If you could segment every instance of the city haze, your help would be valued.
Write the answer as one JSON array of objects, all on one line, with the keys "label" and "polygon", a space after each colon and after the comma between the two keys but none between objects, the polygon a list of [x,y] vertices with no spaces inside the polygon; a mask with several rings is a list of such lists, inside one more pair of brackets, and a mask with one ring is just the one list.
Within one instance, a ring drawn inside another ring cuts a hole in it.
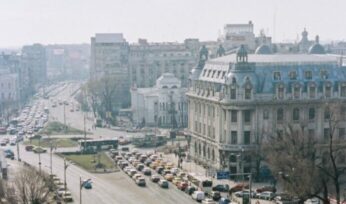
[{"label": "city haze", "polygon": [[0,23],[2,27],[0,34],[0,47],[19,47],[23,45],[38,42],[45,44],[60,43],[88,43],[93,34],[103,32],[122,32],[129,42],[133,42],[140,38],[146,38],[150,41],[182,41],[186,38],[194,37],[203,40],[215,40],[225,24],[232,23],[245,23],[251,20],[254,22],[256,35],[262,29],[269,35],[273,37],[274,42],[283,41],[295,41],[305,26],[312,36],[319,34],[322,42],[334,39],[343,40],[346,32],[346,28],[343,22],[345,18],[344,10],[346,2],[341,0],[294,0],[288,1],[266,0],[261,1],[251,0],[236,1],[232,0],[219,0],[215,1],[195,0],[184,1],[180,0],[168,0],[164,1],[154,0],[145,1],[135,0],[126,1],[122,0],[101,0],[97,1],[85,0],[70,1],[66,0],[57,0],[47,1],[43,0],[29,1],[11,0],[13,1],[2,1],[0,11]]}]

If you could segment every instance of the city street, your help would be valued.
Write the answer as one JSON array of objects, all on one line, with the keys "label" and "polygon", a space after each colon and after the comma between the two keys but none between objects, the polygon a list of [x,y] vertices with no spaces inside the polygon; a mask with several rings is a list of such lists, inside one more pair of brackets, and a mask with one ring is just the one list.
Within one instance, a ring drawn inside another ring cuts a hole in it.
[{"label": "city street", "polygon": [[[153,183],[146,177],[147,187],[138,187],[132,179],[130,178],[122,171],[114,173],[104,174],[92,174],[72,164],[67,169],[67,185],[73,196],[75,203],[79,203],[79,180],[81,176],[84,179],[92,179],[93,185],[93,189],[89,190],[83,189],[82,196],[83,203],[140,203],[173,203],[194,203],[194,201],[186,194],[180,191],[173,186],[168,189],[161,189],[157,184]],[[41,99],[50,110],[50,120],[54,119],[63,122],[64,114],[64,107],[59,105],[55,108],[52,108],[49,103],[50,99],[57,100],[66,100],[70,102],[73,100],[70,95],[79,87],[73,83],[67,86],[59,93],[49,99]],[[65,106],[65,112],[66,124],[70,125],[73,127],[83,130],[84,122],[84,116],[82,112],[70,112],[69,106]],[[24,146],[20,144],[20,158],[24,161],[30,164],[38,167],[39,160],[38,154],[25,151]],[[52,170],[62,181],[64,177],[64,168],[63,159],[58,156],[53,154]],[[125,133],[107,129],[97,128],[97,130],[93,130],[93,137],[112,137],[122,135]],[[41,154],[41,167],[43,171],[50,172],[50,160],[49,153]],[[92,122],[91,120],[87,120],[87,130],[91,128]],[[16,147],[11,147],[15,153],[16,151]]]}]

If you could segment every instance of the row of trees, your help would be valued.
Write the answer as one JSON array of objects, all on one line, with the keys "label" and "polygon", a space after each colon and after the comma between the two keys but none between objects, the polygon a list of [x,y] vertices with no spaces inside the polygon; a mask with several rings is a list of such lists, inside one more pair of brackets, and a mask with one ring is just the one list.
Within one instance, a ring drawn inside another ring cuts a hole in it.
[{"label": "row of trees", "polygon": [[323,201],[324,204],[329,204],[331,195],[335,198],[337,204],[341,203],[341,193],[342,178],[345,174],[346,167],[345,160],[345,154],[346,146],[345,141],[336,136],[337,130],[340,126],[341,121],[345,121],[343,107],[340,103],[335,105],[326,105],[326,112],[329,114],[327,118],[328,122],[327,132],[325,132],[325,137],[322,141],[315,136],[309,133],[307,127],[304,123],[296,124],[287,124],[285,130],[272,135],[267,135],[264,141],[260,141],[261,151],[258,157],[259,162],[263,160],[268,164],[274,175],[281,183],[286,191],[299,199],[299,202],[302,203],[308,199],[316,197]]}]

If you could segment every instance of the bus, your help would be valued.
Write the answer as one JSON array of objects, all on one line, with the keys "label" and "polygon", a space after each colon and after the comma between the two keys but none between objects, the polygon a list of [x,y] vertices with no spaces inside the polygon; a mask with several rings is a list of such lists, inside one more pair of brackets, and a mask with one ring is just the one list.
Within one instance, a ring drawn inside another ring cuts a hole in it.
[{"label": "bus", "polygon": [[114,138],[108,139],[104,138],[106,139],[101,139],[83,140],[83,139],[78,141],[80,146],[81,151],[89,151],[93,152],[97,151],[113,149],[117,149],[118,147],[118,139]]},{"label": "bus", "polygon": [[198,188],[208,194],[210,194],[212,190],[213,184],[212,180],[204,176],[196,175],[192,174],[188,174],[187,176],[188,180],[192,183]]}]

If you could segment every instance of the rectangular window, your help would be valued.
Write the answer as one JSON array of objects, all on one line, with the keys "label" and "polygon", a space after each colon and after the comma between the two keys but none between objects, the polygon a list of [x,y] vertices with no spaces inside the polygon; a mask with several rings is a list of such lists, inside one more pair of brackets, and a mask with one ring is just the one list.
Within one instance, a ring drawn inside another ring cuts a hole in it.
[{"label": "rectangular window", "polygon": [[341,86],[341,92],[340,93],[341,97],[346,97],[346,86]]},{"label": "rectangular window", "polygon": [[314,129],[309,129],[308,132],[308,136],[310,137],[314,137],[315,136],[314,133]]},{"label": "rectangular window", "polygon": [[300,88],[298,87],[294,87],[294,91],[293,89],[294,93],[294,98],[297,99],[300,97]]},{"label": "rectangular window", "polygon": [[230,93],[231,91],[230,95],[231,99],[236,99],[236,89],[235,88],[231,88]]},{"label": "rectangular window", "polygon": [[309,120],[314,120],[315,118],[315,108],[309,108]]},{"label": "rectangular window", "polygon": [[237,110],[232,110],[231,113],[231,122],[237,122]]},{"label": "rectangular window", "polygon": [[290,80],[296,80],[297,78],[297,72],[295,71],[291,71],[289,74]]},{"label": "rectangular window", "polygon": [[305,74],[305,79],[310,80],[312,79],[312,71],[305,71],[304,76]]},{"label": "rectangular window", "polygon": [[249,110],[245,110],[244,113],[244,122],[246,123],[250,123],[251,121],[251,111]]},{"label": "rectangular window", "polygon": [[237,144],[237,131],[231,131],[231,144]]},{"label": "rectangular window", "polygon": [[324,118],[325,120],[329,120],[330,118],[330,113],[329,109],[326,109],[324,112]]},{"label": "rectangular window", "polygon": [[284,97],[284,88],[280,87],[278,89],[278,97],[279,99],[283,99]]},{"label": "rectangular window", "polygon": [[251,136],[250,138],[251,132],[249,131],[244,131],[244,144],[250,144],[251,140]]},{"label": "rectangular window", "polygon": [[329,135],[329,128],[324,128],[324,140],[325,142],[328,141],[330,136]]},{"label": "rectangular window", "polygon": [[315,86],[310,86],[309,91],[309,97],[311,98],[315,98],[316,94],[316,90]]},{"label": "rectangular window", "polygon": [[299,121],[300,112],[298,108],[294,108],[293,111],[293,120],[295,121]]},{"label": "rectangular window", "polygon": [[344,140],[345,138],[345,128],[339,128],[339,138],[340,140]]},{"label": "rectangular window", "polygon": [[282,108],[279,108],[277,111],[277,121],[282,121],[284,117],[284,113]]},{"label": "rectangular window", "polygon": [[274,80],[281,80],[281,73],[279,72],[274,72],[273,76]]},{"label": "rectangular window", "polygon": [[269,111],[268,110],[264,110],[263,113],[263,119],[265,120],[269,119]]},{"label": "rectangular window", "polygon": [[331,97],[331,86],[326,86],[325,89],[325,95],[327,98]]}]

